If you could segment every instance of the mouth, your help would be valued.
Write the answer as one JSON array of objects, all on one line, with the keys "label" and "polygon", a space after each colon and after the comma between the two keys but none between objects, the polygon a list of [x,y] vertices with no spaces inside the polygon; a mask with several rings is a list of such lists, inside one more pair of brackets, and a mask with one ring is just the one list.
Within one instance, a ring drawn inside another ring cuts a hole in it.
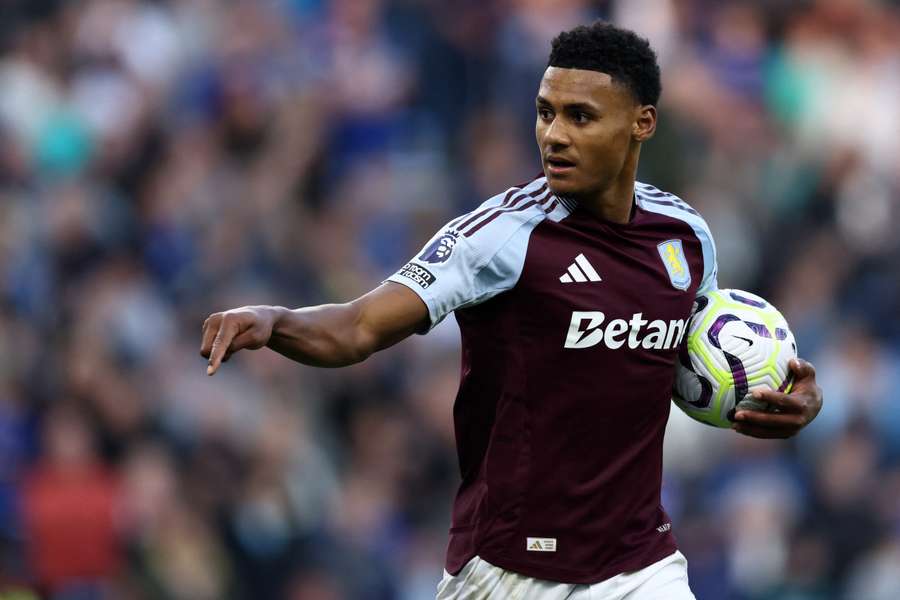
[{"label": "mouth", "polygon": [[547,173],[554,176],[563,175],[573,170],[576,165],[573,161],[563,157],[555,155],[550,155],[545,158],[545,165]]}]

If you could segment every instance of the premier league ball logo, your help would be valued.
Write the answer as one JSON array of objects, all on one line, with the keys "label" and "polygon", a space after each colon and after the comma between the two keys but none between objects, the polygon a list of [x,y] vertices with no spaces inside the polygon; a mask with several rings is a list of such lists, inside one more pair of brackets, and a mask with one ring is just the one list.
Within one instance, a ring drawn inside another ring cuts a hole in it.
[{"label": "premier league ball logo", "polygon": [[419,257],[419,260],[432,264],[437,264],[445,262],[450,256],[459,236],[458,232],[448,230],[439,237],[426,248]]}]

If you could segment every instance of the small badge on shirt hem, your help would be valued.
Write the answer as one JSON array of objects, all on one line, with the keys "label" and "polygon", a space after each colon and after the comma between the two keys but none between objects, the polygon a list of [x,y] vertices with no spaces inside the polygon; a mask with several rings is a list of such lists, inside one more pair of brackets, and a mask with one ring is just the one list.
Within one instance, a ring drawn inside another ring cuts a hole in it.
[{"label": "small badge on shirt hem", "polygon": [[534,552],[556,552],[557,548],[557,538],[545,538],[527,537],[526,542],[526,550]]}]

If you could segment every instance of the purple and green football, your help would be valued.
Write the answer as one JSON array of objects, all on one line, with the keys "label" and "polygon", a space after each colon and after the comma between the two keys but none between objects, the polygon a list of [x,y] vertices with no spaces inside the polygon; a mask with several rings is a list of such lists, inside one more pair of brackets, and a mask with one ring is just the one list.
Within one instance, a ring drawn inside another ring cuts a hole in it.
[{"label": "purple and green football", "polygon": [[785,319],[775,307],[759,296],[738,289],[722,289],[697,296],[686,336],[679,349],[673,400],[680,409],[696,420],[717,427],[730,428],[731,422],[727,417],[732,409],[769,410],[768,404],[754,400],[750,392],[761,387],[789,392],[793,378],[787,363],[798,355],[796,343]]}]

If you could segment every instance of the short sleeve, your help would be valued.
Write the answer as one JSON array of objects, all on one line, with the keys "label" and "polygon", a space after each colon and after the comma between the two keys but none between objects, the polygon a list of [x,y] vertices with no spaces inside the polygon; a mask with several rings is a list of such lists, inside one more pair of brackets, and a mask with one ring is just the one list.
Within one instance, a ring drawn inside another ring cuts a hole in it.
[{"label": "short sleeve", "polygon": [[449,222],[430,239],[418,254],[386,280],[404,285],[418,295],[428,307],[431,329],[454,310],[481,303],[513,287],[519,279],[524,264],[529,236],[536,225],[546,216],[540,204],[550,195],[546,185],[512,189],[487,201],[474,211]]},{"label": "short sleeve", "polygon": [[718,289],[717,274],[717,256],[715,244],[710,230],[704,220],[703,227],[697,231],[701,244],[704,268],[704,274],[700,285],[697,290],[697,295],[704,294]]},{"label": "short sleeve", "polygon": [[645,210],[679,219],[689,225],[693,230],[697,239],[701,245],[703,268],[702,278],[695,294],[700,295],[718,289],[717,278],[717,256],[716,249],[711,231],[707,223],[697,211],[680,198],[672,194],[664,192],[653,186],[640,182],[635,182],[635,195],[638,202]]}]

